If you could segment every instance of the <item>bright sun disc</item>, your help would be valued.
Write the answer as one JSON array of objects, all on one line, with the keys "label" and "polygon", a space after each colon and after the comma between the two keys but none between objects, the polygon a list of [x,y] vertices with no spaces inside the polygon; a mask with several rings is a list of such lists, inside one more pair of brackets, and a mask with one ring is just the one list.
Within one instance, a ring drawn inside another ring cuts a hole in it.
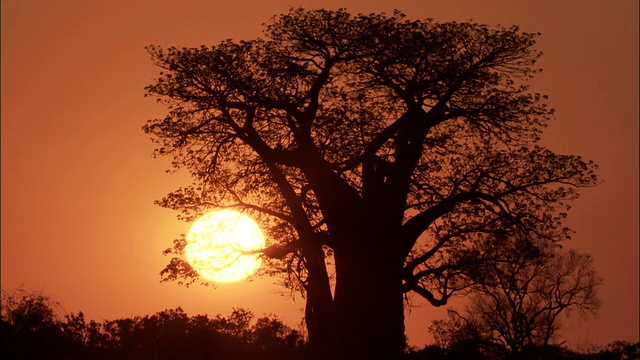
[{"label": "bright sun disc", "polygon": [[185,250],[188,262],[201,276],[215,282],[232,282],[241,280],[252,274],[261,264],[261,259],[257,253],[247,253],[252,251],[262,249],[265,243],[264,237],[257,223],[249,217],[232,210],[219,210],[207,214],[197,219],[191,227],[186,237],[187,244]]}]

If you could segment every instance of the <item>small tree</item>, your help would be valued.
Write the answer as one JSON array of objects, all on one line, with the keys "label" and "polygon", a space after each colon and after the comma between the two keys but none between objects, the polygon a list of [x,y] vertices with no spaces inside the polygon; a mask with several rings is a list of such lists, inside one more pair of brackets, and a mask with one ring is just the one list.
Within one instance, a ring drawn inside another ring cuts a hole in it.
[{"label": "small tree", "polygon": [[3,329],[2,336],[2,350],[3,358],[62,358],[68,356],[69,346],[57,314],[57,309],[60,305],[42,292],[25,290],[21,287],[12,292],[2,291],[1,313]]},{"label": "small tree", "polygon": [[58,319],[55,308],[60,306],[57,302],[53,301],[50,297],[39,291],[29,291],[21,287],[13,292],[2,291],[2,303],[1,312],[2,320],[10,324],[16,328],[16,331],[34,331],[45,328],[49,328],[57,325]]},{"label": "small tree", "polygon": [[[478,281],[477,269],[498,253],[479,249],[489,239],[522,239],[521,248],[543,247],[566,238],[570,231],[562,226],[568,201],[577,197],[576,188],[595,185],[594,165],[574,156],[558,155],[537,144],[542,130],[553,115],[541,94],[532,93],[524,83],[537,72],[535,65],[540,53],[534,49],[536,34],[520,32],[517,27],[492,29],[475,23],[408,21],[402,13],[352,16],[346,11],[292,9],[266,25],[265,39],[236,42],[229,40],[207,48],[148,47],[154,63],[163,70],[147,92],[169,107],[167,117],[150,120],[144,128],[158,145],[156,155],[171,156],[175,169],[186,168],[194,183],[169,194],[157,203],[179,211],[189,221],[211,208],[235,208],[252,214],[261,224],[272,244],[265,252],[275,270],[285,272],[285,285],[303,292],[307,300],[305,315],[310,341],[317,349],[347,358],[398,358],[405,350],[404,321],[404,293],[417,293],[435,306],[443,306],[453,294]],[[162,273],[163,279],[193,281],[199,276],[182,257],[186,240],[180,237],[166,253],[175,255]],[[325,256],[333,255],[336,273],[334,293],[325,262]]]},{"label": "small tree", "polygon": [[493,343],[509,349],[512,353],[519,353],[531,346],[545,346],[556,344],[561,326],[560,314],[568,316],[575,312],[584,317],[596,313],[600,305],[597,295],[597,288],[602,282],[593,268],[591,256],[572,251],[558,252],[532,259],[522,256],[497,264],[497,268],[492,272],[492,280],[479,283],[474,287],[475,293],[463,314],[449,310],[449,319],[434,322],[430,330],[441,344],[447,346],[463,340],[476,340],[480,343]]}]

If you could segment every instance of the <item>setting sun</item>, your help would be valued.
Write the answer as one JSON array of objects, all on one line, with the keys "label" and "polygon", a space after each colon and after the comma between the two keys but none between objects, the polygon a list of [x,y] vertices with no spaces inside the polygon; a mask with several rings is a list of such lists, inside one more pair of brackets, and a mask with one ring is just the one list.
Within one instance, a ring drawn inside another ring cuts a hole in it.
[{"label": "setting sun", "polygon": [[187,243],[185,250],[188,261],[192,266],[202,277],[215,282],[234,282],[244,279],[253,273],[261,264],[260,254],[249,253],[264,247],[264,238],[260,229],[254,220],[247,216],[231,210],[222,210],[209,213],[197,219],[190,229],[186,237]]}]

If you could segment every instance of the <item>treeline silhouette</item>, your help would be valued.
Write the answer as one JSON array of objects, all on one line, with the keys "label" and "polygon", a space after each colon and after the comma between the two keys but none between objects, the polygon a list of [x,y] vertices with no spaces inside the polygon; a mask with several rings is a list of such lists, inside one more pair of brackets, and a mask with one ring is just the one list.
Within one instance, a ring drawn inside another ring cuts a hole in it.
[{"label": "treeline silhouette", "polygon": [[[288,360],[313,358],[306,347],[304,334],[286,325],[274,315],[267,315],[256,319],[251,311],[236,307],[229,316],[187,315],[182,308],[168,309],[154,314],[99,322],[87,320],[82,312],[72,313],[59,317],[56,310],[60,305],[41,292],[29,292],[21,288],[10,294],[3,291],[2,297],[1,344],[2,359],[221,359],[279,359]],[[588,354],[577,353],[559,346],[540,346],[527,348],[515,355],[493,344],[465,339],[451,344],[447,347],[429,345],[421,349],[407,349],[406,360],[510,359],[573,359],[580,360],[637,359],[640,354],[640,345],[619,341]]]},{"label": "treeline silhouette", "polygon": [[12,294],[3,293],[2,310],[2,359],[217,359],[298,359],[303,348],[304,340],[301,333],[287,326],[273,314],[255,319],[251,311],[240,308],[235,308],[229,316],[218,315],[212,318],[206,315],[188,316],[180,307],[145,316],[137,316],[99,322],[87,320],[82,312],[67,314],[61,319],[56,316],[55,307],[60,306],[42,293],[25,291],[21,289]]}]

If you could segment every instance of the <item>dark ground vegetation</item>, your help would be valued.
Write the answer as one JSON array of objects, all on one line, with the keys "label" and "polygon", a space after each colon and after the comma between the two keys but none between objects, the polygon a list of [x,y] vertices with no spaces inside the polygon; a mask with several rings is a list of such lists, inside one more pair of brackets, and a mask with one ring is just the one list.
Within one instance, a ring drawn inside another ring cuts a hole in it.
[{"label": "dark ground vegetation", "polygon": [[[56,315],[60,306],[44,294],[21,289],[11,294],[3,292],[1,331],[1,359],[238,359],[309,359],[303,334],[287,326],[273,314],[255,319],[251,311],[235,308],[229,316],[188,315],[180,308],[165,310],[154,314],[99,322],[85,319],[83,312],[67,314],[62,318]],[[589,354],[580,354],[558,346],[531,347],[518,354],[510,354],[505,349],[489,344],[471,340],[462,340],[445,348],[435,345],[429,345],[421,349],[409,349],[405,358],[409,360],[498,359],[510,360],[515,359],[637,359],[640,354],[640,345],[619,341]]]}]

